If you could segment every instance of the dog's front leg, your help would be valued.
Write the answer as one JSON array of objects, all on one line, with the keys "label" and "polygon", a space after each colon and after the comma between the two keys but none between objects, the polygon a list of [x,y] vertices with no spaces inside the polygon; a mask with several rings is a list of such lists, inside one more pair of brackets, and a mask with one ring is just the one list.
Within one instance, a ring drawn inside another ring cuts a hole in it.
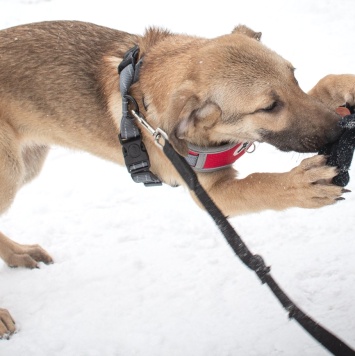
[{"label": "dog's front leg", "polygon": [[308,93],[310,95],[314,97],[321,102],[326,106],[332,110],[334,110],[339,106],[343,105],[346,103],[353,105],[355,104],[355,75],[350,74],[346,74],[334,75],[330,74],[321,79]]},{"label": "dog's front leg", "polygon": [[254,212],[268,209],[277,210],[282,210],[293,207],[310,208],[317,208],[335,203],[340,197],[343,191],[341,187],[330,184],[331,180],[337,173],[336,168],[327,166],[325,157],[318,155],[303,160],[300,165],[285,173],[254,173],[243,179],[236,179],[234,170],[232,169],[222,171],[208,174],[200,174],[199,179],[214,201],[226,216],[232,216],[240,214]]},{"label": "dog's front leg", "polygon": [[16,329],[15,323],[9,312],[5,309],[0,308],[0,339],[7,338],[9,338],[11,334],[15,333]]},{"label": "dog's front leg", "polygon": [[22,245],[15,242],[6,237],[5,235],[0,232],[0,257],[5,261],[8,266],[15,267],[38,268],[38,263],[43,262],[47,264],[53,263],[52,259],[47,252],[38,245]]}]

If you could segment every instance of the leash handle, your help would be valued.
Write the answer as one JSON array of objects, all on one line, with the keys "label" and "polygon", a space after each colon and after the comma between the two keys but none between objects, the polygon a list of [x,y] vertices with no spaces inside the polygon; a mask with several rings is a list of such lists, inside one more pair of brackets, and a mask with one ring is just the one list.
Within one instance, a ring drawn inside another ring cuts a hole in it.
[{"label": "leash handle", "polygon": [[176,152],[166,137],[164,137],[164,144],[160,144],[165,154],[177,170],[188,186],[196,195],[201,203],[215,222],[218,227],[235,253],[243,262],[246,266],[255,271],[262,283],[268,285],[272,292],[289,314],[289,319],[294,319],[315,339],[329,351],[336,356],[355,356],[355,351],[348,346],[348,345],[318,323],[301,310],[286,294],[279,286],[270,274],[270,267],[266,266],[261,256],[252,254],[241,238],[204,189],[199,182],[197,176],[185,159]]}]

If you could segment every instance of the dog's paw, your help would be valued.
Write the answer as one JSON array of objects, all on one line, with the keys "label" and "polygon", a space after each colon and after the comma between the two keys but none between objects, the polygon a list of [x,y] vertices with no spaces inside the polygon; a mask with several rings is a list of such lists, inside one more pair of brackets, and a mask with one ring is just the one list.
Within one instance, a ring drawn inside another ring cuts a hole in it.
[{"label": "dog's paw", "polygon": [[11,335],[15,333],[16,329],[15,323],[9,312],[5,309],[0,308],[0,339],[9,339]]},{"label": "dog's paw", "polygon": [[328,107],[333,110],[334,110],[338,107],[347,103],[351,105],[355,105],[355,75],[349,74],[344,74],[340,75],[328,75],[320,80],[316,85],[308,94],[314,97],[323,103]]},{"label": "dog's paw", "polygon": [[11,252],[5,262],[11,267],[24,267],[33,269],[34,268],[39,268],[38,262],[42,262],[46,264],[50,264],[53,263],[53,260],[49,254],[42,248],[38,245],[21,245],[17,244],[16,249]]},{"label": "dog's paw", "polygon": [[326,165],[326,157],[321,155],[317,155],[310,158],[307,158],[302,161],[300,165],[294,168],[287,174],[288,182],[287,187],[291,200],[295,202],[297,207],[308,208],[318,208],[324,206],[333,204],[338,201],[345,199],[340,196],[344,192],[343,188],[332,184],[332,180],[338,173],[337,168]]}]

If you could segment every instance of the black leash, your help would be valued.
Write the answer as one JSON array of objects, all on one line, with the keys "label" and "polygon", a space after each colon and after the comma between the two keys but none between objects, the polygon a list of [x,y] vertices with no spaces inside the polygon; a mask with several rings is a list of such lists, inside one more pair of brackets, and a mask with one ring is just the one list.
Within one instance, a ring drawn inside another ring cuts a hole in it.
[{"label": "black leash", "polygon": [[[142,182],[149,187],[151,178],[150,174],[154,175],[153,181],[158,178],[149,171],[149,160],[145,149],[138,149],[145,152],[143,155],[139,154],[135,154],[138,148],[130,149],[130,144],[138,145],[135,140],[140,134],[135,119],[154,137],[156,144],[160,147],[179,173],[186,183],[190,190],[192,190],[212,218],[235,253],[243,262],[246,266],[255,272],[263,284],[267,284],[278,300],[287,311],[290,319],[294,319],[312,336],[329,351],[337,356],[355,356],[355,351],[337,337],[311,318],[300,309],[296,305],[279,286],[272,277],[270,273],[270,267],[266,266],[262,257],[251,252],[223,214],[204,189],[199,182],[196,174],[187,162],[185,158],[178,154],[170,143],[165,132],[159,128],[155,129],[146,122],[143,116],[139,113],[138,106],[134,99],[128,95],[129,87],[128,83],[133,83],[134,78],[138,78],[135,72],[136,60],[138,53],[138,48],[134,47],[132,50],[128,51],[119,68],[121,88],[121,94],[123,98],[123,116],[121,124],[121,131],[123,126],[128,133],[120,134],[120,141],[124,143],[123,150],[127,167],[130,173],[132,173],[132,159],[134,162],[133,166],[139,165],[138,175],[142,172],[147,177],[147,181],[139,179],[135,179],[134,171],[132,175],[133,180],[137,182]],[[135,110],[128,111],[128,101],[134,102]],[[127,126],[135,125],[135,129],[130,127],[126,130]],[[124,83],[124,88],[122,92],[122,80]],[[129,150],[134,152],[133,157]],[[131,68],[125,72],[126,67]]]},{"label": "black leash", "polygon": [[267,284],[284,308],[288,311],[290,319],[294,319],[311,335],[329,351],[335,355],[340,356],[355,356],[355,351],[337,337],[307,315],[290,299],[274,280],[270,273],[270,267],[266,266],[261,256],[252,254],[248,248],[223,214],[200,184],[195,173],[187,163],[184,158],[177,153],[166,138],[162,149],[166,155],[185,181],[188,186],[196,195],[216,224],[237,256],[241,259],[246,266],[255,272],[263,284]]}]

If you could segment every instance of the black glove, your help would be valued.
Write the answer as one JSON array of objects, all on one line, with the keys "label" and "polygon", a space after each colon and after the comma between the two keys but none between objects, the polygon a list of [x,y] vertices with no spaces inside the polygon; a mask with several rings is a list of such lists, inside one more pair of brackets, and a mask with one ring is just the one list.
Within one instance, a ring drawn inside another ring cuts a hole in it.
[{"label": "black glove", "polygon": [[333,183],[339,186],[345,187],[348,183],[350,178],[348,171],[350,167],[352,160],[355,147],[355,108],[353,105],[352,107],[346,104],[347,112],[345,108],[345,113],[349,113],[347,115],[343,116],[339,123],[340,126],[344,128],[343,132],[340,137],[337,141],[331,144],[325,145],[318,153],[328,156],[327,164],[331,166],[336,166],[339,170],[339,174],[333,178]]}]

